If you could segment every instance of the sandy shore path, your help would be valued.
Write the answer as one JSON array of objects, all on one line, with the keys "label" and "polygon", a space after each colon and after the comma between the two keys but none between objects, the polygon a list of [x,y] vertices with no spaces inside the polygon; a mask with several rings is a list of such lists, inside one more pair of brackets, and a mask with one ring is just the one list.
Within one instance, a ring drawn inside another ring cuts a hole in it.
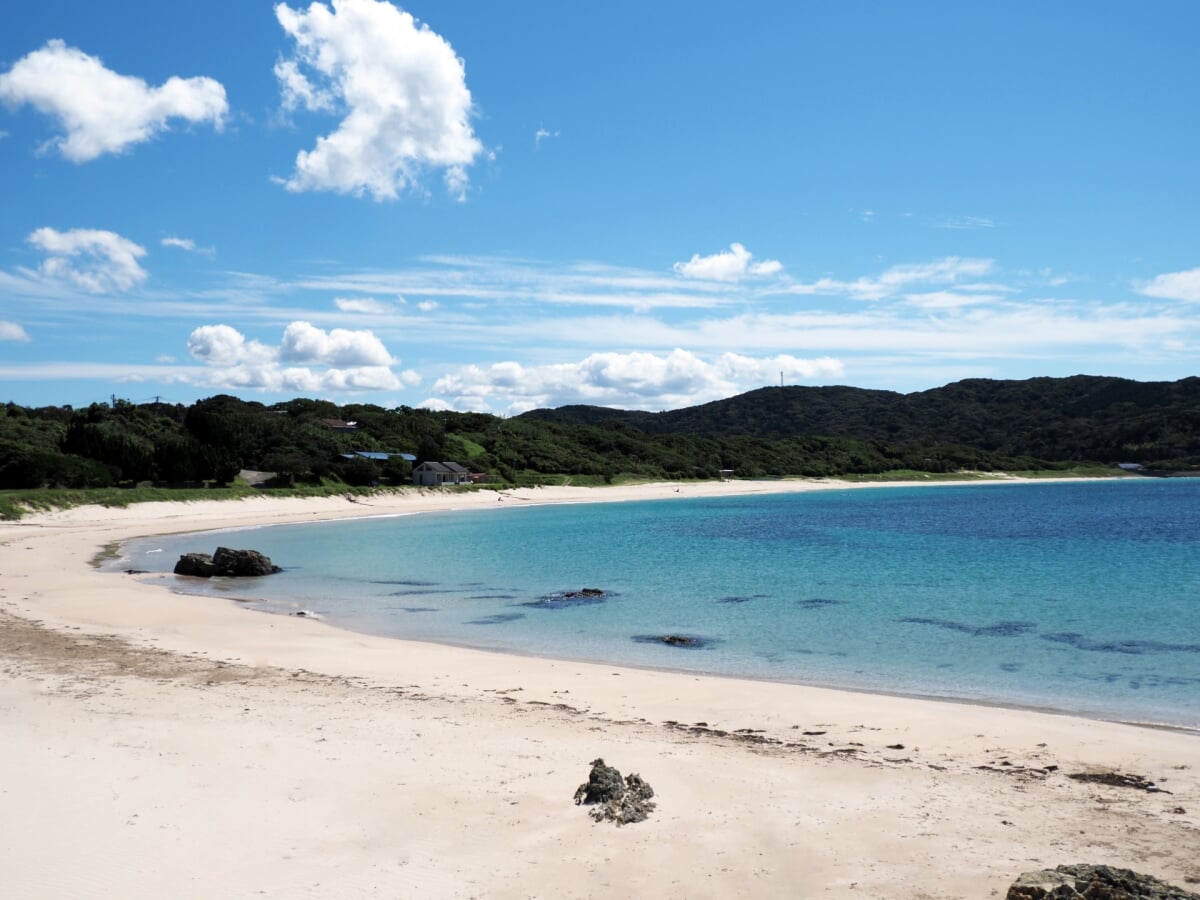
[{"label": "sandy shore path", "polygon": [[[271,522],[497,505],[494,494],[412,493],[354,504],[343,498],[150,505],[123,510],[77,509],[0,525],[0,827],[1,895],[39,898],[148,897],[797,897],[936,898],[1000,897],[1017,873],[1063,863],[1100,862],[1137,869],[1196,891],[1200,881],[1200,739],[1193,735],[1037,713],[487,653],[350,634],[314,621],[252,613],[216,599],[176,595],[88,565],[103,546],[138,535]],[[648,821],[622,828],[592,822],[571,797],[596,756],[654,786],[658,807]],[[634,489],[546,489],[511,492],[510,502],[577,502],[762,489],[745,485],[663,485]],[[1070,774],[1141,775],[1165,792],[1073,779]]]}]

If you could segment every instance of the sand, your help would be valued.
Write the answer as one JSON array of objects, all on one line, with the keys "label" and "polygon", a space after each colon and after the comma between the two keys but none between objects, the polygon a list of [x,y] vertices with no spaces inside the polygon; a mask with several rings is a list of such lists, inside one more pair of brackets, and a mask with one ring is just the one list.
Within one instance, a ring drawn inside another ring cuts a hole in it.
[{"label": "sand", "polygon": [[[123,510],[81,508],[0,524],[0,896],[18,898],[410,897],[459,898],[745,897],[998,898],[1020,872],[1072,862],[1108,862],[1200,891],[1200,739],[1190,734],[1043,713],[489,653],[352,634],[312,620],[250,612],[225,600],[178,595],[90,565],[104,546],[136,536],[240,525],[454,508],[499,508],[495,495],[413,491],[383,498],[144,504]],[[595,757],[649,781],[658,805],[647,821],[622,827],[594,822],[571,799]],[[600,489],[546,488],[508,492],[506,503],[608,501],[740,491],[821,489],[829,484],[786,482],[766,487],[740,483]],[[1073,780],[1070,773],[1142,775],[1164,792]]]}]

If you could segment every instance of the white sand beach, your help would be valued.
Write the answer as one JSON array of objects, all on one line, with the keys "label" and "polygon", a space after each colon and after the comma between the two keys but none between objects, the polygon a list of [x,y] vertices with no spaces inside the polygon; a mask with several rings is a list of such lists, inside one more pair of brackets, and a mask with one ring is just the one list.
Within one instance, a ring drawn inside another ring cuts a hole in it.
[{"label": "white sand beach", "polygon": [[[0,896],[16,898],[193,898],[414,897],[431,898],[740,897],[999,898],[1019,872],[1088,861],[1131,868],[1200,892],[1200,736],[1042,713],[499,654],[358,635],[309,619],[261,614],[215,598],[179,595],[91,565],[105,546],[140,535],[439,509],[500,507],[495,494],[414,491],[368,498],[274,499],[73,509],[0,524]],[[594,822],[571,799],[597,757],[652,784],[658,806],[647,821],[622,827]],[[782,482],[525,489],[505,493],[508,503],[595,502],[766,490],[811,490],[840,485]],[[1143,776],[1163,792],[1073,780],[1069,774],[1107,772]]]}]

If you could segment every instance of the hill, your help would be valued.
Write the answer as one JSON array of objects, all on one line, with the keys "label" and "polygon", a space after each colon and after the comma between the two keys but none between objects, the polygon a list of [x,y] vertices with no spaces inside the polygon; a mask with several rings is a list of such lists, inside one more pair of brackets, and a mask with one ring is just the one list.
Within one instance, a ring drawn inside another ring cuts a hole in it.
[{"label": "hill", "polygon": [[971,447],[991,453],[1062,461],[1139,462],[1149,464],[1200,464],[1200,378],[1192,377],[1173,382],[1139,382],[1122,378],[1080,375],[1071,377],[1018,380],[969,379],[923,392],[907,394],[842,386],[820,387],[793,386],[763,388],[727,399],[687,408],[656,413],[576,406],[531,411],[521,418],[566,425],[623,425],[652,435],[743,436],[771,440],[816,436],[906,444],[929,442]]},{"label": "hill", "polygon": [[696,407],[657,413],[575,406],[508,417],[296,399],[268,406],[222,394],[188,406],[115,402],[110,406],[24,408],[10,403],[0,407],[0,490],[144,485],[193,486],[230,483],[241,470],[275,473],[274,483],[402,484],[412,480],[406,453],[420,460],[454,460],[497,483],[535,483],[563,478],[608,481],[618,478],[714,478],[733,470],[739,477],[870,475],[901,470],[928,472],[1064,470],[1078,463],[1139,463],[1156,469],[1200,470],[1200,377],[1167,383],[1143,383],[1117,378],[1080,376],[1012,381],[968,380],[912,395],[840,386],[767,388]]}]

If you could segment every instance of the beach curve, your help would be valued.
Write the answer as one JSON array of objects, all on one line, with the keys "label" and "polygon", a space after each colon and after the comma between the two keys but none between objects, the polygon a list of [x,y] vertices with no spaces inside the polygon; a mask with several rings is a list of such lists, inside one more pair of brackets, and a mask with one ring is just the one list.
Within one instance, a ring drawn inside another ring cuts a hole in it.
[{"label": "beach curve", "polygon": [[[152,896],[168,885],[176,896],[365,896],[380,893],[456,897],[841,895],[905,897],[999,896],[1018,872],[1069,862],[1109,862],[1181,883],[1200,876],[1200,781],[1191,765],[1198,745],[1193,735],[1038,713],[507,655],[349,634],[310,620],[253,614],[212,598],[177,596],[88,566],[102,548],[138,535],[496,505],[495,493],[411,492],[366,498],[270,499],[66,510],[0,525],[6,770],[35,773],[10,787],[1,821],[14,884],[26,896]],[[594,825],[569,799],[597,756],[654,784],[660,806],[648,822],[621,829]],[[850,486],[838,483],[736,482],[611,488],[538,488],[504,492],[511,502],[590,502]],[[1170,794],[1072,781],[1067,774],[1106,770],[1143,775]]]}]

